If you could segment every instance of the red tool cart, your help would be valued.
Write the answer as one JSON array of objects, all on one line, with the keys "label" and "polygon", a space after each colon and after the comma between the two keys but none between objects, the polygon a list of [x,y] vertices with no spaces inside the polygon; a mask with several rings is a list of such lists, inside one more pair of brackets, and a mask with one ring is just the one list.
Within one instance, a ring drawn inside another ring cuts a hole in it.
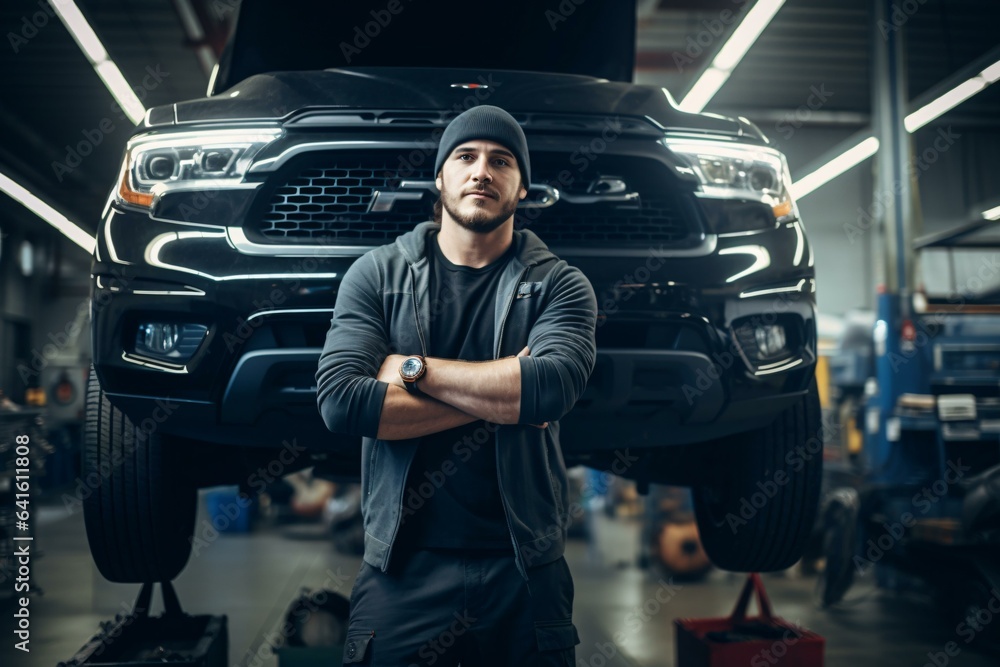
[{"label": "red tool cart", "polygon": [[[677,655],[676,667],[770,667],[776,665],[783,667],[823,667],[825,638],[774,615],[761,579],[757,573],[751,573],[748,578],[732,614],[724,618],[694,619],[675,619]],[[757,595],[760,615],[752,618],[745,616],[752,593]]]}]

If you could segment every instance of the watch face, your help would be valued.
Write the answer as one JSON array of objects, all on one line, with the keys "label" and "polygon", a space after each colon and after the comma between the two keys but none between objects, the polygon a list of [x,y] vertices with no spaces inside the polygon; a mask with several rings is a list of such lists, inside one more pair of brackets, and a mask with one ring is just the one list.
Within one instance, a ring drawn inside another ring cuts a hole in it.
[{"label": "watch face", "polygon": [[401,367],[401,373],[405,376],[411,378],[417,375],[421,369],[422,365],[419,359],[410,357],[404,361]]}]

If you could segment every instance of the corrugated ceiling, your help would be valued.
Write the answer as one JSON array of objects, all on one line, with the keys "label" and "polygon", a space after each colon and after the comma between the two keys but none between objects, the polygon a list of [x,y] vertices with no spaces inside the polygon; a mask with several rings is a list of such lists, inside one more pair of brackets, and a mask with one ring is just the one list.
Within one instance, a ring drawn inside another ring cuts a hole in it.
[{"label": "corrugated ceiling", "polygon": [[[114,110],[112,98],[60,22],[53,16],[45,16],[38,0],[8,0],[0,6],[0,32],[6,36],[0,47],[0,120],[6,130],[0,139],[0,168],[9,172],[92,231],[117,170],[130,123]],[[874,31],[870,0],[788,0],[706,111],[739,112],[752,118],[783,113],[803,105],[815,85],[833,92],[823,109],[863,121],[870,108],[870,53]],[[146,107],[203,96],[207,81],[170,0],[81,0],[79,4],[131,85],[153,84],[142,93]],[[722,11],[743,6],[730,0],[705,2],[640,0],[636,81],[667,87],[679,100],[738,22],[722,20]],[[996,21],[1000,8],[997,0],[928,0],[904,22],[911,96],[916,96],[1000,43]],[[1000,116],[1000,86],[996,86],[960,107],[962,118],[994,124]],[[87,139],[88,133],[101,141],[76,169],[59,179],[52,163],[66,161],[67,148]],[[0,225],[15,220],[44,227],[6,197],[0,197]],[[211,0],[194,2],[204,18],[208,14]],[[96,135],[103,120],[112,122],[114,130]],[[699,39],[704,46],[701,54],[686,49]],[[31,31],[31,20],[47,24]]]}]

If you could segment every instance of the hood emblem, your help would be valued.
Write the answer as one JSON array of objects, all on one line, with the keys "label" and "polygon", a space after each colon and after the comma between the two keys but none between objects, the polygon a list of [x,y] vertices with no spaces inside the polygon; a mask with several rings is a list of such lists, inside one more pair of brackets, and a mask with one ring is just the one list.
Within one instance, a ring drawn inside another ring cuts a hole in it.
[{"label": "hood emblem", "polygon": [[[621,177],[600,175],[588,185],[586,193],[567,193],[545,183],[532,183],[528,189],[528,196],[517,204],[517,209],[538,209],[551,207],[560,201],[583,205],[603,203],[614,203],[620,208],[638,208],[641,202],[639,192],[629,191],[629,186]],[[405,180],[400,182],[396,191],[374,190],[368,202],[367,213],[383,213],[392,211],[396,202],[408,201],[419,202],[428,194],[433,195],[439,194],[434,181],[412,180]]]},{"label": "hood emblem", "polygon": [[628,187],[626,183],[621,177],[601,175],[590,183],[587,189],[587,193],[600,194],[619,194],[627,191]]}]

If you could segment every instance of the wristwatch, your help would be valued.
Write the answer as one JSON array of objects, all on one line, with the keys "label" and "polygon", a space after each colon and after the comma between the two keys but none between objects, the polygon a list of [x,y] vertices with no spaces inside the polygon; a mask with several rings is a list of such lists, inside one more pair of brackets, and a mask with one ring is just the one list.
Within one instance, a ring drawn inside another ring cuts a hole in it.
[{"label": "wristwatch", "polygon": [[424,357],[416,354],[405,359],[401,364],[399,368],[399,373],[403,381],[405,389],[411,393],[421,393],[415,382],[424,375],[426,368]]}]

